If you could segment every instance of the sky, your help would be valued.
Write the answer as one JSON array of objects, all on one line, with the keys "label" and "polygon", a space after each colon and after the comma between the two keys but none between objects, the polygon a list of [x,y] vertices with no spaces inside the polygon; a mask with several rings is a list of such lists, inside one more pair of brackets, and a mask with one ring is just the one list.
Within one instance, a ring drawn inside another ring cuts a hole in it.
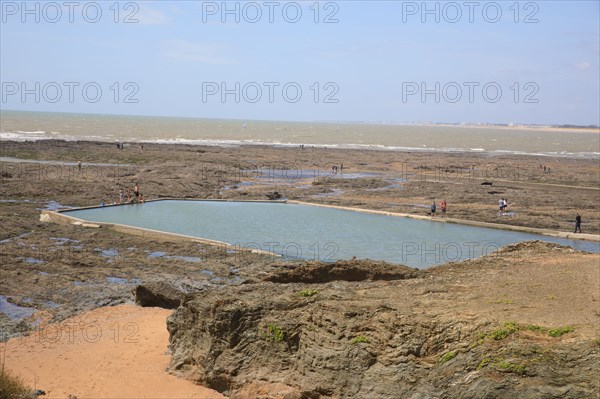
[{"label": "sky", "polygon": [[479,2],[329,1],[248,1],[28,2],[0,0],[0,50],[1,110],[147,115],[258,120],[377,122],[445,122],[600,125],[600,1]]}]

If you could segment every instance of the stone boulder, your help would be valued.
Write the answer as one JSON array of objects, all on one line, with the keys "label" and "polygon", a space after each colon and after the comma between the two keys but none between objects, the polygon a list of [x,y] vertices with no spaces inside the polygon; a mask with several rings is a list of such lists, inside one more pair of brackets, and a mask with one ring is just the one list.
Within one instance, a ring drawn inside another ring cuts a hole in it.
[{"label": "stone boulder", "polygon": [[185,293],[167,282],[150,282],[150,283],[139,285],[135,288],[133,292],[136,304],[143,307],[159,307],[169,309],[175,309],[180,306],[182,300],[185,295]]}]

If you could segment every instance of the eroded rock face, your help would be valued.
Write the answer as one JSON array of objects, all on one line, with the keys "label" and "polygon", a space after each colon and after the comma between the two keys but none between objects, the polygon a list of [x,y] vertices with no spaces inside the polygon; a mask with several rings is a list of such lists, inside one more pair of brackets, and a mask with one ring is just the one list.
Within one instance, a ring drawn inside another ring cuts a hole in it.
[{"label": "eroded rock face", "polygon": [[[445,266],[445,271],[419,272],[400,266],[372,263],[373,273],[359,278],[360,265],[344,262],[333,265],[305,264],[293,269],[291,265],[271,274],[265,282],[235,286],[188,295],[167,321],[172,355],[170,370],[238,399],[369,398],[375,399],[396,398],[566,398],[596,397],[595,370],[600,357],[593,341],[561,339],[550,341],[547,334],[526,331],[514,332],[501,342],[494,339],[492,332],[499,324],[459,303],[467,291],[463,278],[484,269],[487,259],[477,261]],[[479,304],[476,292],[470,300],[472,304]],[[304,283],[274,283],[270,281],[300,281]],[[485,301],[483,306],[494,306]]]},{"label": "eroded rock face", "polygon": [[269,281],[279,283],[324,283],[337,280],[342,281],[387,280],[397,280],[413,278],[423,274],[419,270],[400,265],[391,265],[384,262],[379,262],[364,260],[359,261],[339,261],[331,264],[325,263],[311,262],[299,265],[294,265],[287,269],[279,271],[264,279],[264,281]]},{"label": "eroded rock face", "polygon": [[[414,393],[413,384],[427,377],[433,361],[432,357],[441,352],[450,343],[458,343],[466,326],[459,323],[422,319],[415,323],[417,316],[400,304],[390,307],[379,301],[361,301],[357,291],[344,282],[335,287],[328,287],[311,297],[305,298],[298,295],[299,289],[286,290],[269,284],[262,287],[246,286],[242,288],[229,287],[219,292],[200,294],[187,301],[170,317],[168,324],[173,352],[171,366],[173,370],[192,372],[200,383],[235,396],[251,398],[252,386],[274,393],[280,392],[281,387],[274,391],[276,384],[285,384],[290,390],[287,397],[326,398],[330,397],[361,398],[409,397]],[[426,398],[431,389],[425,387]]]},{"label": "eroded rock face", "polygon": [[342,262],[334,265],[305,265],[276,273],[266,279],[282,282],[297,281],[315,283],[330,282],[318,287],[293,284],[285,285],[268,283],[247,285],[198,294],[187,299],[168,321],[173,354],[170,368],[190,373],[201,383],[223,392],[243,397],[259,397],[260,392],[283,393],[289,398],[356,397],[367,393],[396,392],[409,388],[397,374],[406,369],[409,359],[421,358],[440,351],[447,341],[456,341],[459,337],[452,323],[441,325],[432,321],[425,321],[415,324],[410,310],[387,306],[386,301],[362,301],[358,291],[373,288],[373,282],[353,283],[344,280],[390,279],[415,278],[419,273],[412,269],[371,262]]}]

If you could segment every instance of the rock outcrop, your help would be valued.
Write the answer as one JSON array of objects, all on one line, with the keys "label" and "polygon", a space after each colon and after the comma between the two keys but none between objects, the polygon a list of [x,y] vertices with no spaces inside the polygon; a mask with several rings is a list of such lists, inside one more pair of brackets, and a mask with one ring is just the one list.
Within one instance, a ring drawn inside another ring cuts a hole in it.
[{"label": "rock outcrop", "polygon": [[139,285],[134,289],[135,303],[143,307],[159,307],[169,309],[175,309],[180,305],[185,293],[167,282],[151,282],[150,283]]},{"label": "rock outcrop", "polygon": [[[591,398],[597,395],[597,365],[600,360],[598,345],[593,340],[549,338],[547,330],[536,330],[524,325],[510,324],[506,327],[494,317],[488,318],[486,309],[494,305],[485,300],[481,311],[469,309],[461,300],[462,280],[471,277],[475,288],[482,280],[473,279],[473,272],[480,273],[496,254],[479,260],[447,265],[441,270],[430,272],[372,262],[372,273],[363,273],[359,262],[342,262],[332,265],[312,263],[294,267],[283,265],[261,283],[232,286],[188,295],[167,321],[172,357],[169,370],[238,399],[391,398]],[[476,305],[482,302],[476,292],[471,303]],[[500,261],[496,267],[506,272],[506,265]]]},{"label": "rock outcrop", "polygon": [[417,277],[423,274],[419,270],[400,265],[393,265],[383,262],[379,262],[366,260],[340,261],[333,263],[328,263],[310,262],[298,265],[299,264],[292,265],[288,268],[279,271],[265,278],[264,281],[279,283],[324,283],[337,280],[344,281],[387,280],[399,280]]}]

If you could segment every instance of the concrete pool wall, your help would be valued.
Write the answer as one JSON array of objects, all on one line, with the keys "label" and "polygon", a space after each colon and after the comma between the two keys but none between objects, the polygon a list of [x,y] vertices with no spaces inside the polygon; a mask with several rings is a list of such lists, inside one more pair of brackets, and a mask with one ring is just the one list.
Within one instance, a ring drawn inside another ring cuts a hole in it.
[{"label": "concrete pool wall", "polygon": [[489,228],[521,232],[575,240],[583,240],[587,241],[600,242],[600,235],[588,234],[579,233],[579,234],[553,230],[514,225],[494,223],[474,221],[462,219],[448,218],[443,218],[439,217],[433,218],[429,216],[393,212],[341,206],[324,204],[312,203],[293,200],[290,200],[286,203],[293,204],[308,205],[359,212],[399,217],[403,217],[442,223],[450,223]]},{"label": "concrete pool wall", "polygon": [[[97,222],[90,222],[71,216],[65,214],[64,212],[80,210],[115,207],[117,206],[140,205],[144,204],[110,204],[102,206],[93,206],[76,208],[54,211],[42,210],[40,216],[40,222],[48,222],[65,225],[75,225],[90,228],[109,228],[117,232],[139,236],[152,239],[197,242],[203,244],[224,247],[242,251],[247,251],[253,253],[275,256],[280,256],[279,254],[252,248],[245,248],[232,245],[229,243],[211,239],[180,234],[121,224]],[[183,201],[208,201],[231,202],[252,202],[275,203],[283,203],[286,201],[260,201],[250,200],[242,201],[220,200],[188,199],[165,198],[145,201],[145,203],[174,200]]]},{"label": "concrete pool wall", "polygon": [[[255,246],[250,243],[232,245],[237,240],[233,237],[236,233],[232,236],[222,231],[220,235],[208,234],[200,232],[196,233],[189,231],[166,228],[167,232],[161,229],[164,224],[157,225],[149,224],[134,225],[136,224],[130,220],[124,222],[132,225],[116,223],[122,219],[109,217],[100,222],[87,220],[103,220],[102,218],[96,219],[90,218],[86,220],[81,219],[66,213],[73,212],[109,208],[121,207],[126,205],[108,205],[104,206],[96,206],[62,210],[63,211],[42,211],[40,218],[41,221],[63,224],[78,225],[83,227],[96,228],[108,228],[121,233],[134,235],[146,238],[161,240],[180,240],[218,246],[238,251],[244,251],[279,256],[283,254],[277,254],[275,249],[259,245]],[[306,206],[318,208],[327,208],[336,209],[336,212],[344,211],[345,212],[368,214],[384,216],[389,216],[405,218],[405,220],[414,219],[425,221],[439,222],[430,226],[449,226],[443,230],[456,233],[456,228],[450,228],[450,226],[458,226],[463,225],[487,229],[489,239],[489,231],[493,230],[498,231],[498,234],[502,235],[501,230],[512,231],[525,234],[533,234],[554,237],[559,240],[571,240],[571,244],[567,243],[562,245],[569,245],[573,246],[574,240],[584,240],[594,242],[600,242],[600,236],[588,234],[575,234],[550,230],[498,224],[486,223],[448,218],[443,219],[426,216],[410,214],[404,214],[391,212],[339,206],[309,203],[298,201],[259,201],[211,200],[177,199],[167,198],[147,201],[148,204],[163,201],[176,201],[185,204],[185,202],[208,203],[214,203],[207,209],[222,209],[224,212],[223,217],[227,220],[227,213],[226,208],[232,210],[240,207],[232,204],[234,208],[226,207],[224,203],[247,203],[282,204],[287,203],[291,210],[295,204],[299,206],[300,213],[302,213],[301,208],[310,209]],[[146,208],[141,204],[126,204],[139,207],[135,212],[142,212],[141,216]],[[365,257],[375,256],[376,259],[379,255],[384,256],[384,253],[373,251]],[[287,230],[279,230],[279,234],[284,234],[281,236],[277,235],[274,237],[282,237],[287,236],[290,240],[289,232],[284,232]],[[530,239],[535,239],[535,237],[525,237],[517,240],[524,241]],[[372,231],[375,237],[381,238],[380,232]],[[207,226],[218,226],[218,222],[213,219],[213,223]],[[590,245],[580,245],[574,247],[582,249]],[[151,210],[159,211],[161,208],[150,207]],[[277,219],[277,225],[281,220],[284,224],[286,219]],[[593,247],[591,252],[598,252],[597,248]],[[244,219],[245,210],[239,217]],[[418,228],[414,223],[412,222],[413,228]],[[324,228],[329,231],[329,224]],[[217,203],[223,203],[224,206],[217,205]],[[273,212],[277,212],[277,208],[273,208]],[[259,225],[252,224],[253,226],[264,227]],[[398,262],[397,258],[391,262]],[[326,216],[321,211],[320,215]],[[372,238],[370,233],[365,233]],[[359,216],[359,220],[365,219]],[[251,223],[257,223],[256,219]],[[256,209],[249,204],[251,210],[252,208]],[[230,219],[228,223],[233,223]],[[149,210],[145,213],[153,211]]]},{"label": "concrete pool wall", "polygon": [[[429,216],[359,208],[324,204],[306,202],[294,200],[233,200],[211,199],[167,198],[148,200],[144,203],[163,201],[245,202],[250,203],[282,203],[315,206],[336,209],[373,214],[416,219],[442,223],[450,223],[528,233],[568,239],[600,242],[600,235],[580,233],[576,234],[568,232],[514,225],[484,222],[451,218],[433,218]],[[158,238],[162,236],[172,238],[200,240],[208,244],[222,245],[227,244],[218,241],[142,228],[110,223],[98,223],[90,222],[63,214],[70,211],[133,205],[143,205],[141,204],[107,204],[109,205],[82,207],[55,211],[41,210],[40,221],[45,222],[80,225],[84,227],[109,227],[124,233],[147,236]]]}]

